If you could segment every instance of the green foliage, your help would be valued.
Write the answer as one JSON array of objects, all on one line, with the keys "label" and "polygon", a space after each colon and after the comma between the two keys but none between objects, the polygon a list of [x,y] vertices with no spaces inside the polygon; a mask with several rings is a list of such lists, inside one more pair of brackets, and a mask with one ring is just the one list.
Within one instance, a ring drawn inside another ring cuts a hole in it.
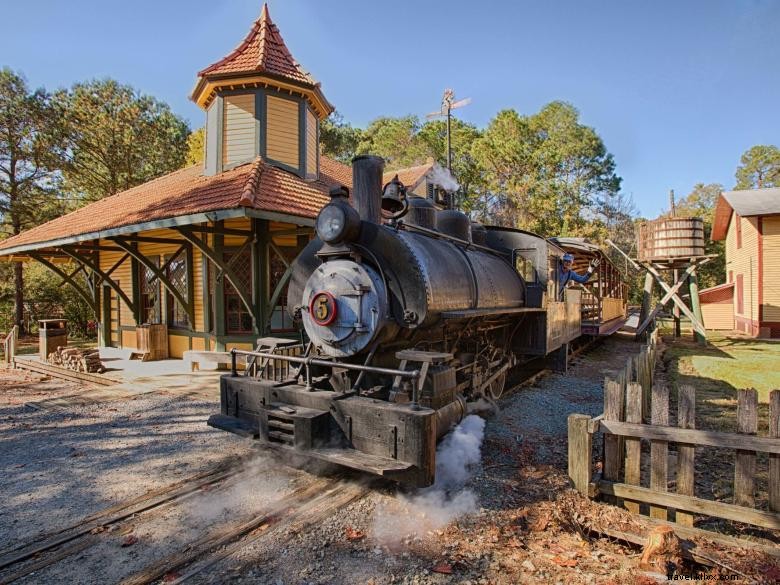
[{"label": "green foliage", "polygon": [[757,145],[752,147],[742,155],[740,162],[735,174],[737,181],[735,189],[749,189],[775,187],[780,186],[780,149],[773,145]]},{"label": "green foliage", "polygon": [[4,67],[0,72],[0,218],[2,222],[2,234],[15,234],[60,214],[63,209],[62,201],[58,200],[56,193],[59,177],[57,170],[64,141],[61,129],[57,122],[59,113],[51,102],[50,97],[42,88],[31,92],[22,76]]},{"label": "green foliage", "polygon": [[331,115],[320,123],[320,146],[323,154],[342,162],[348,164],[355,155],[362,136],[362,130],[353,127],[348,123],[344,122],[343,117],[335,110]]},{"label": "green foliage", "polygon": [[199,164],[202,165],[205,157],[205,128],[201,127],[191,133],[187,140],[187,153],[185,163],[188,166]]},{"label": "green foliage", "polygon": [[415,116],[411,115],[399,118],[381,117],[376,119],[362,132],[361,139],[357,147],[357,154],[373,154],[385,158],[387,170],[394,170],[416,165],[423,164],[430,155],[426,144],[419,140],[417,136],[421,126],[419,119]]},{"label": "green foliage", "polygon": [[141,94],[133,88],[110,79],[105,79],[75,84],[71,90],[58,92],[57,101],[64,115],[63,121],[68,133],[68,160],[63,169],[66,188],[86,201],[94,201],[140,184],[183,166],[187,157],[189,129],[185,121],[173,113],[168,105],[150,96]]},{"label": "green foliage", "polygon": [[598,231],[588,217],[588,213],[596,213],[597,198],[619,192],[621,179],[615,174],[615,162],[594,129],[580,124],[577,109],[564,102],[551,102],[535,115],[522,116],[513,110],[504,110],[493,119],[473,148],[477,163],[484,169],[486,183],[491,195],[488,216],[496,223],[518,227],[547,234],[561,234],[564,230],[571,235],[598,238]]}]

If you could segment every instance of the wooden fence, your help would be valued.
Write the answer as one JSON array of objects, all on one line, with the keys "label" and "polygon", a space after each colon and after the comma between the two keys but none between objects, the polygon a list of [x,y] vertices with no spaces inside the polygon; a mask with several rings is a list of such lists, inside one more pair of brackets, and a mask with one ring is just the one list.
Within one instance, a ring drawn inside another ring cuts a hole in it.
[{"label": "wooden fence", "polygon": [[9,365],[13,365],[16,354],[16,350],[18,343],[18,326],[14,325],[9,333],[3,339],[2,344],[3,354],[2,363]]},{"label": "wooden fence", "polygon": [[[569,446],[569,474],[577,490],[589,497],[601,496],[614,503],[622,502],[626,509],[639,514],[641,504],[649,505],[649,517],[666,521],[671,519],[684,526],[693,526],[693,513],[748,523],[770,529],[780,529],[780,389],[770,393],[770,422],[768,432],[763,436],[758,436],[757,393],[754,389],[738,391],[737,433],[695,430],[695,389],[691,386],[681,386],[678,391],[676,426],[671,423],[669,413],[669,393],[666,386],[653,384],[651,367],[654,363],[656,348],[648,343],[649,354],[630,364],[617,380],[606,380],[604,392],[604,414],[595,418],[573,413],[568,420]],[[734,502],[730,503],[707,500],[694,495],[696,445],[734,449]],[[756,453],[768,453],[768,510],[756,510],[755,497]],[[603,467],[600,474],[593,474],[592,459],[593,434],[603,433]],[[670,470],[669,459],[670,449],[676,451],[675,470]],[[675,492],[668,491],[670,471],[674,471]],[[650,442],[649,452],[642,452],[642,440]],[[646,463],[643,483],[642,462]]]}]

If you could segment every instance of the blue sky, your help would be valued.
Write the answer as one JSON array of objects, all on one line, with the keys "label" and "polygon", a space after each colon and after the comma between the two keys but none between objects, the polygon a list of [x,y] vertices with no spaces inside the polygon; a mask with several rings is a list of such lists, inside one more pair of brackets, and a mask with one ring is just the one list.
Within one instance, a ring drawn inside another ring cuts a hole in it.
[{"label": "blue sky", "polygon": [[[461,117],[482,127],[504,107],[531,114],[553,99],[568,100],[580,110],[583,122],[596,128],[615,157],[624,186],[644,216],[655,217],[667,203],[669,188],[684,196],[696,182],[719,182],[731,189],[740,154],[754,144],[780,144],[780,2],[773,0],[645,2],[635,1],[462,1],[271,0],[270,11],[295,57],[322,83],[325,93],[349,122],[362,126],[378,115],[424,114],[437,108],[444,87],[453,87],[459,97],[473,97],[473,104],[459,111]],[[111,76],[164,100],[195,127],[202,125],[203,115],[187,98],[197,71],[228,53],[243,38],[262,7],[259,0],[206,1],[200,0],[67,0],[3,1],[3,33],[0,37],[0,64],[24,73],[32,85],[55,89],[89,78]]]}]

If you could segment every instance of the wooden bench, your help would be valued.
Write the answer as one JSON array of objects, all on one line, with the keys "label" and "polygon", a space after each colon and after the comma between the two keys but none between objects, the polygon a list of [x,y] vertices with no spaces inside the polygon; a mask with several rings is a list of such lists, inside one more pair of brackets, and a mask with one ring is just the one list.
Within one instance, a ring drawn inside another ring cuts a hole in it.
[{"label": "wooden bench", "polygon": [[225,365],[230,366],[231,362],[231,356],[230,352],[211,351],[202,351],[188,350],[183,353],[183,357],[184,361],[189,361],[191,369],[191,371],[200,371],[200,363],[205,363],[216,364],[218,369],[220,365]]}]

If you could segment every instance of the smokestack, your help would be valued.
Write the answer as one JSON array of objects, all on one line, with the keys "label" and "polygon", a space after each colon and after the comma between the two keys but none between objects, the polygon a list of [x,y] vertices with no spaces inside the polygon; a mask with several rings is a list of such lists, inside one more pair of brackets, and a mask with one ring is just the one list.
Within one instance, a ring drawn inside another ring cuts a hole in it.
[{"label": "smokestack", "polygon": [[368,155],[356,156],[352,161],[353,185],[352,197],[353,201],[353,206],[357,211],[361,219],[367,221],[379,224],[381,217],[382,183],[384,164],[384,159],[378,156]]}]

